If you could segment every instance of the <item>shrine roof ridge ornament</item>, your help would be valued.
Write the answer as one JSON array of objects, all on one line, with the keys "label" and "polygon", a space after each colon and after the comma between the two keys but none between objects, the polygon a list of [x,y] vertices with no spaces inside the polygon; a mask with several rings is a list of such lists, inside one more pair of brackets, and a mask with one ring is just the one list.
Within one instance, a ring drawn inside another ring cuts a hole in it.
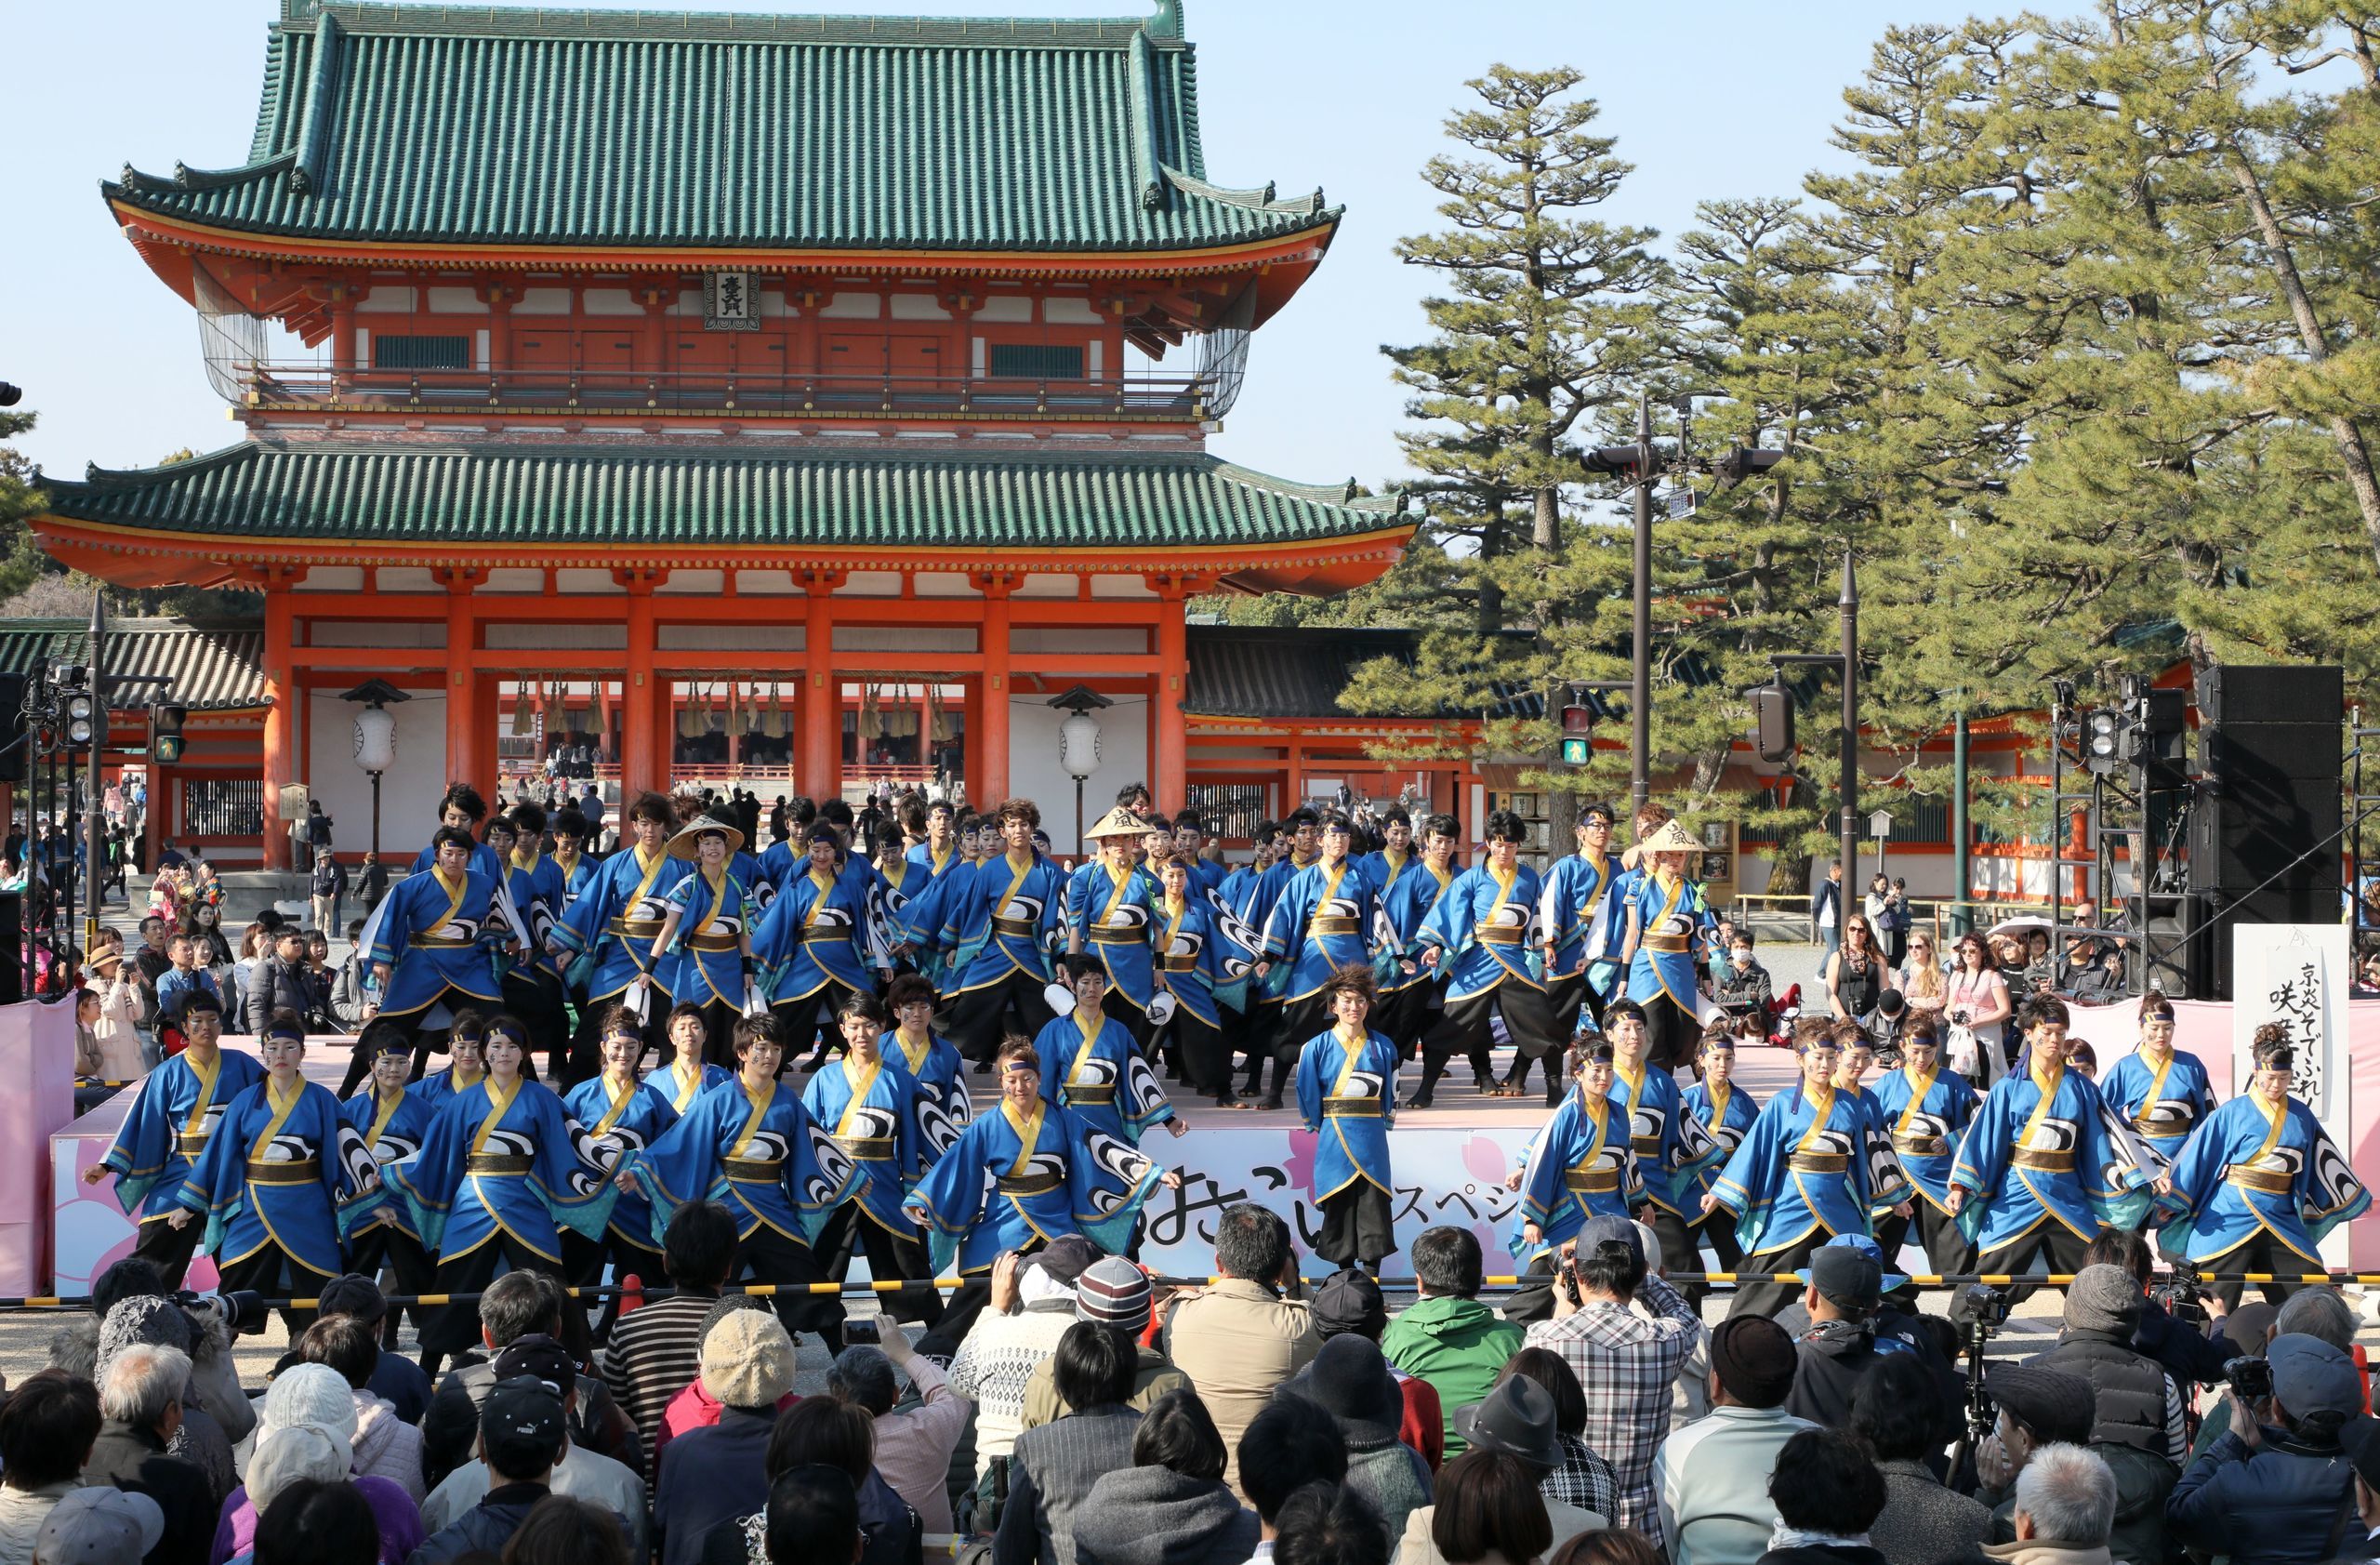
[{"label": "shrine roof ridge ornament", "polygon": [[286,0],[271,31],[265,78],[247,162],[238,167],[151,175],[129,167],[101,192],[128,228],[198,245],[243,236],[378,247],[467,245],[783,254],[1182,255],[1306,236],[1318,250],[1340,218],[1320,192],[1281,200],[1271,183],[1239,190],[1210,181],[1200,145],[1195,56],[1172,0],[1145,19],[950,19],[558,9]]}]

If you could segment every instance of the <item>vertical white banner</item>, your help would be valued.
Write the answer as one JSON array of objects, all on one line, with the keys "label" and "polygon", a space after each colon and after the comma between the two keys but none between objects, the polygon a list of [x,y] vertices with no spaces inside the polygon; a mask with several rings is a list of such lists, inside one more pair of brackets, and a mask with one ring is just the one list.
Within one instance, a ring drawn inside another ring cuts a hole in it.
[{"label": "vertical white banner", "polygon": [[[2341,1147],[2352,1146],[2348,1098],[2351,1070],[2347,1046],[2347,1006],[2350,980],[2349,929],[2344,922],[2315,924],[2241,925],[2233,934],[2233,1081],[2241,1092],[2254,1068],[2251,1047],[2258,1027],[2275,1023],[2287,1030],[2296,1054],[2291,1093],[2308,1106]],[[2347,1266],[2347,1227],[2342,1224],[2321,1245],[2326,1263],[2337,1268]]]}]

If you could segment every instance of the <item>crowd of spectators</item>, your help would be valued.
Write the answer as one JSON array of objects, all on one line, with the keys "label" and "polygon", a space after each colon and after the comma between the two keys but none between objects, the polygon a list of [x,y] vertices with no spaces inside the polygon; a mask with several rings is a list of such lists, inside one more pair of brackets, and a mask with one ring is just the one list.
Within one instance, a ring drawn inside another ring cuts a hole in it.
[{"label": "crowd of spectators", "polygon": [[1537,1294],[1489,1301],[1473,1231],[1433,1227],[1411,1246],[1420,1297],[1393,1316],[1375,1279],[1342,1270],[1306,1295],[1293,1238],[1278,1215],[1245,1203],[1216,1219],[1217,1281],[1167,1293],[1139,1267],[1072,1237],[997,1264],[988,1305],[959,1341],[914,1344],[895,1321],[845,1348],[797,1395],[798,1342],[761,1300],[726,1290],[736,1235],[723,1210],[692,1203],[668,1230],[668,1293],[625,1313],[588,1362],[565,1346],[566,1294],[540,1272],[507,1272],[482,1297],[483,1351],[435,1384],[382,1343],[388,1304],[368,1278],[338,1278],[258,1396],[237,1384],[220,1306],[171,1293],[145,1261],[120,1262],[95,1285],[92,1313],[56,1334],[50,1362],[0,1401],[0,1565],[912,1565],[954,1553],[972,1565],[2312,1565],[2380,1557],[2380,1439],[2347,1303],[2327,1288],[2188,1321],[2152,1300],[2145,1248],[2108,1235],[2067,1290],[2057,1336],[2032,1353],[1996,1352],[1977,1388],[1966,1384],[1957,1328],[1889,1292],[1871,1241],[1838,1241],[1816,1252],[1798,1301],[1776,1321],[1750,1312],[1708,1328],[1661,1276],[1650,1230],[1616,1217],[1587,1224]]}]

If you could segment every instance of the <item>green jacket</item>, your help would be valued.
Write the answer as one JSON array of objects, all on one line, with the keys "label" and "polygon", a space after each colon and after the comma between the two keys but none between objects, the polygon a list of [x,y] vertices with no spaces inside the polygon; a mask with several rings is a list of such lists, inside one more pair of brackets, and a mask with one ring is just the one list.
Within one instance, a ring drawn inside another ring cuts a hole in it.
[{"label": "green jacket", "polygon": [[1438,1394],[1446,1417],[1446,1455],[1450,1458],[1466,1448],[1454,1430],[1453,1418],[1459,1408],[1480,1401],[1496,1382],[1508,1360],[1524,1346],[1524,1328],[1501,1319],[1476,1299],[1434,1296],[1422,1298],[1390,1321],[1381,1340],[1382,1352],[1397,1370],[1429,1383]]}]

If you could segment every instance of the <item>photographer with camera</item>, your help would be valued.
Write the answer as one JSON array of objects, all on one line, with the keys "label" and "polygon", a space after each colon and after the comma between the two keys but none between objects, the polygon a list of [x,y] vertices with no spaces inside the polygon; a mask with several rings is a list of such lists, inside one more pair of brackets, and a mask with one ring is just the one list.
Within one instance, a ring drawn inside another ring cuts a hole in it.
[{"label": "photographer with camera", "polygon": [[1993,1409],[1990,1429],[1974,1448],[1976,1497],[1994,1509],[1991,1543],[2003,1544],[2014,1540],[2013,1513],[2016,1480],[2036,1450],[2056,1444],[2082,1446],[2087,1442],[2094,1411],[2091,1388],[2083,1379],[2064,1372],[2003,1362],[1992,1366],[1983,1377],[1982,1393]]},{"label": "photographer with camera", "polygon": [[2359,1524],[2354,1503],[2353,1467],[2339,1439],[2345,1426],[2363,1412],[2362,1383],[2351,1357],[2327,1342],[2294,1333],[2274,1337],[2259,1373],[2249,1369],[2257,1360],[2236,1360],[2232,1389],[2249,1416],[2236,1420],[2182,1476],[2167,1503],[2166,1520],[2175,1541],[2195,1551],[2229,1557],[2231,1565],[2315,1565],[2337,1556]]},{"label": "photographer with camera", "polygon": [[2152,1253],[2141,1234],[2124,1228],[2104,1229],[2085,1251],[2086,1266],[2113,1265],[2128,1273],[2144,1294],[2130,1346],[2158,1362],[2178,1386],[2222,1384],[2225,1365],[2234,1350],[2220,1329],[2228,1315],[2221,1300],[2201,1289],[2187,1272],[2176,1272],[2163,1281],[2155,1280]]}]

